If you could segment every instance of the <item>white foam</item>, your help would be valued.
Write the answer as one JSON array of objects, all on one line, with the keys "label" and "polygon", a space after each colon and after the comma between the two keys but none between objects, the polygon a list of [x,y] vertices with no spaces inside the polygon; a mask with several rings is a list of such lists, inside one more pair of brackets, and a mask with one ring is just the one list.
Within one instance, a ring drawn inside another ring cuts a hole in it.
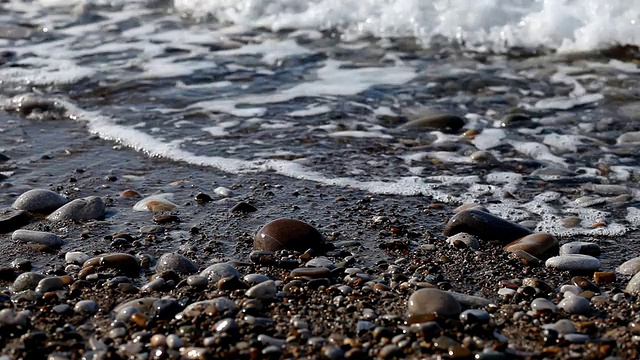
[{"label": "white foam", "polygon": [[435,33],[463,41],[469,44],[490,42],[499,45],[506,43],[513,45],[536,46],[542,45],[568,50],[584,50],[596,48],[608,44],[640,44],[640,33],[637,28],[640,17],[640,2],[625,0],[531,0],[366,0],[217,0],[175,0],[174,5],[178,10],[190,13],[197,17],[212,15],[219,21],[253,27],[266,27],[276,31],[282,29],[301,29],[322,30],[336,27],[344,30],[346,38],[355,38],[370,34],[382,37],[415,36],[426,44]]},{"label": "white foam", "polygon": [[287,113],[288,116],[297,117],[302,117],[318,115],[330,112],[333,109],[327,105],[319,105],[315,104],[311,106],[310,106],[305,109],[301,110],[298,110]]},{"label": "white foam", "polygon": [[254,55],[262,55],[262,61],[268,64],[274,64],[279,60],[292,56],[297,56],[311,53],[311,51],[301,46],[300,47],[294,39],[282,41],[266,40],[261,43],[245,45],[236,49],[223,50],[215,52],[216,55],[221,56]]},{"label": "white foam", "polygon": [[374,131],[363,131],[351,130],[342,131],[333,132],[328,135],[334,137],[344,137],[367,138],[382,138],[389,139],[394,138],[390,135]]}]

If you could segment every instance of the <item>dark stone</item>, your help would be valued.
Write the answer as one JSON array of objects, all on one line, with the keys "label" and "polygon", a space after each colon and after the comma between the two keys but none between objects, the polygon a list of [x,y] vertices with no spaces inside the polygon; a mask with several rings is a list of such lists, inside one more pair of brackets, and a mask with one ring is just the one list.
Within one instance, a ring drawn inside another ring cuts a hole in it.
[{"label": "dark stone", "polygon": [[116,269],[129,276],[135,277],[139,276],[141,268],[137,259],[132,255],[124,253],[110,253],[94,257],[84,262],[83,268],[96,267],[100,267]]},{"label": "dark stone", "polygon": [[472,234],[483,240],[497,240],[505,243],[510,242],[528,235],[532,233],[529,229],[496,216],[482,211],[472,209],[463,211],[458,213],[451,218],[446,225],[444,231],[444,236],[451,236],[462,232]]},{"label": "dark stone", "polygon": [[438,130],[443,132],[454,133],[459,131],[465,124],[465,120],[459,116],[448,114],[442,114],[440,115],[436,115],[428,116],[407,122],[401,126],[401,128],[419,130],[419,129],[432,130]]},{"label": "dark stone", "polygon": [[272,221],[267,224],[256,233],[253,246],[255,250],[261,250],[274,251],[287,249],[303,252],[310,248],[319,248],[325,242],[319,231],[312,226],[299,220],[282,218]]},{"label": "dark stone", "polygon": [[31,216],[27,212],[22,210],[6,209],[2,209],[0,212],[0,233],[5,233],[13,231],[29,223],[31,219]]},{"label": "dark stone", "polygon": [[248,213],[257,211],[257,208],[252,205],[245,202],[239,202],[230,209],[229,212],[234,213],[240,212],[244,213]]}]

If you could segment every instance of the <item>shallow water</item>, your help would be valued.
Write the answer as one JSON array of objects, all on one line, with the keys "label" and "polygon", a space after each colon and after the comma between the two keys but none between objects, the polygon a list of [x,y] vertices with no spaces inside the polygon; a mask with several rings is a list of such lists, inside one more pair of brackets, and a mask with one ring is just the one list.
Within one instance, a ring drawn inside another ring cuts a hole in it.
[{"label": "shallow water", "polygon": [[[640,169],[635,149],[639,140],[637,87],[640,70],[632,60],[637,48],[603,47],[602,43],[638,44],[635,21],[640,10],[621,2],[535,2],[511,1],[500,6],[490,1],[472,2],[480,14],[474,19],[459,17],[468,2],[434,2],[433,8],[418,1],[344,2],[341,7],[329,0],[301,2],[242,1],[237,4],[189,1],[116,3],[112,5],[79,2],[71,7],[55,1],[24,2],[12,1],[0,5],[0,77],[4,78],[0,94],[6,112],[15,112],[35,123],[61,117],[76,120],[77,131],[86,131],[153,156],[216,168],[230,174],[273,173],[326,185],[392,195],[427,195],[432,201],[453,204],[481,202],[498,215],[559,236],[622,236],[639,225],[637,180]],[[465,127],[451,132],[401,126],[411,120],[435,113],[455,114],[465,119]],[[505,114],[526,113],[528,120],[503,125]],[[28,140],[56,148],[50,136]],[[563,218],[578,216],[579,226],[564,227]],[[495,160],[478,161],[475,151],[486,151]],[[8,142],[4,152],[13,157],[20,147]],[[471,47],[462,47],[434,34],[462,40]],[[548,33],[539,31],[542,19],[548,19]],[[499,49],[504,42],[526,47]],[[606,25],[616,31],[601,32]]]}]

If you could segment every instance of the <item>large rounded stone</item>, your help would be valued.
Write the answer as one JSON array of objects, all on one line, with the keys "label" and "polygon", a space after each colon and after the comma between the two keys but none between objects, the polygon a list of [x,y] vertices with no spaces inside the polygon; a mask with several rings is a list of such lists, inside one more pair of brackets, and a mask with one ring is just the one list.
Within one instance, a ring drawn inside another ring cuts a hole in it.
[{"label": "large rounded stone", "polygon": [[174,253],[165,253],[159,258],[157,263],[156,270],[158,273],[170,270],[172,270],[178,273],[187,274],[192,274],[198,271],[198,266],[192,261],[184,256],[180,254]]},{"label": "large rounded stone", "polygon": [[56,235],[51,233],[38,231],[25,230],[21,229],[13,232],[12,236],[12,240],[16,242],[32,244],[44,245],[53,248],[60,247],[64,242]]},{"label": "large rounded stone", "polygon": [[634,275],[631,279],[627,285],[625,289],[626,292],[638,295],[640,294],[640,272]]},{"label": "large rounded stone", "polygon": [[581,254],[595,256],[599,256],[601,252],[600,246],[598,244],[589,242],[575,241],[577,242],[570,242],[565,244],[560,247],[559,252],[560,255],[575,254]]},{"label": "large rounded stone", "polygon": [[312,226],[299,220],[282,218],[272,221],[267,224],[256,233],[254,240],[254,249],[259,250],[274,251],[288,249],[288,250],[305,251],[310,248],[316,248],[322,244],[324,240],[319,231]]},{"label": "large rounded stone", "polygon": [[557,253],[558,249],[558,241],[552,235],[545,233],[536,233],[534,234],[528,235],[512,242],[504,247],[504,250],[508,252],[514,252],[518,250],[522,250],[537,257],[544,257],[545,254]]},{"label": "large rounded stone", "polygon": [[48,214],[63,206],[67,203],[67,199],[63,196],[50,190],[44,189],[32,189],[19,196],[13,203],[13,208],[37,213]]},{"label": "large rounded stone", "polygon": [[554,268],[559,270],[578,271],[582,272],[595,271],[599,269],[600,265],[600,261],[596,258],[588,255],[576,254],[569,254],[565,255],[557,256],[550,258],[545,262],[545,266],[550,268]]},{"label": "large rounded stone", "polygon": [[106,207],[104,201],[99,197],[92,196],[81,199],[77,199],[72,201],[61,207],[47,217],[47,219],[55,221],[66,220],[85,220],[100,219],[104,218]]},{"label": "large rounded stone", "polygon": [[12,231],[18,229],[23,226],[29,223],[31,219],[29,213],[23,210],[9,209],[0,209],[0,233],[4,233]]},{"label": "large rounded stone", "polygon": [[234,277],[234,276],[240,279],[241,275],[235,267],[230,264],[226,263],[218,263],[210,266],[203,270],[200,274],[202,276],[208,278],[211,283],[215,283],[223,278]]},{"label": "large rounded stone", "polygon": [[445,226],[444,235],[451,236],[462,232],[474,235],[483,240],[497,240],[503,242],[511,242],[515,240],[531,234],[530,230],[517,224],[513,223],[489,213],[482,211],[472,209],[459,212],[452,217]]},{"label": "large rounded stone", "polygon": [[617,272],[624,275],[634,275],[640,272],[640,257],[635,257],[623,263],[619,266],[616,269]]},{"label": "large rounded stone", "polygon": [[139,262],[134,256],[124,253],[107,253],[109,254],[104,254],[91,258],[84,262],[83,268],[86,268],[90,266],[97,267],[102,267],[116,269],[129,276],[135,277],[139,276],[140,270],[141,270]]},{"label": "large rounded stone", "polygon": [[457,317],[461,312],[461,307],[458,301],[450,294],[444,291],[432,288],[426,288],[415,291],[409,298],[408,303],[408,310],[411,316],[418,316],[427,315],[435,313],[444,317]]}]

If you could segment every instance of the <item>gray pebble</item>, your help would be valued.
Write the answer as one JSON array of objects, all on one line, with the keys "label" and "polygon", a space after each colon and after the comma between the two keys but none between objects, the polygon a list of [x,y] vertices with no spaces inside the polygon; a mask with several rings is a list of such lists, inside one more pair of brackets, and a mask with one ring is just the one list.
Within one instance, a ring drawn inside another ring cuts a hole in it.
[{"label": "gray pebble", "polygon": [[474,309],[467,309],[460,314],[460,321],[464,324],[483,324],[489,322],[490,318],[490,314],[484,310]]},{"label": "gray pebble", "polygon": [[14,281],[12,287],[12,291],[16,293],[26,290],[35,290],[39,282],[46,277],[45,275],[31,272],[27,272],[19,275]]},{"label": "gray pebble", "polygon": [[404,355],[402,351],[398,346],[391,344],[388,345],[385,345],[380,351],[378,355],[379,360],[380,359],[387,359],[400,358],[405,357],[402,355]]},{"label": "gray pebble", "polygon": [[178,273],[183,274],[192,274],[198,271],[198,266],[194,262],[182,255],[177,253],[164,253],[158,260],[156,268],[156,272],[160,273],[165,271],[172,270]]},{"label": "gray pebble", "polygon": [[571,320],[567,319],[562,319],[555,322],[557,323],[551,324],[547,324],[542,326],[543,329],[549,329],[554,330],[559,334],[565,334],[574,333],[578,330],[577,329],[575,325]]},{"label": "gray pebble", "polygon": [[[575,295],[569,295],[564,298],[557,306],[570,314],[577,314],[586,315],[590,313],[591,311],[589,300],[581,296]],[[571,294],[570,292],[566,295]]]},{"label": "gray pebble", "polygon": [[189,286],[196,287],[203,287],[207,286],[209,281],[207,277],[202,276],[198,275],[192,275],[187,278],[187,283]]},{"label": "gray pebble", "polygon": [[78,313],[90,314],[94,314],[98,312],[99,308],[97,303],[95,301],[91,300],[80,300],[82,301],[78,301],[74,307],[74,310]]},{"label": "gray pebble", "polygon": [[12,206],[13,208],[37,213],[48,214],[63,206],[67,203],[67,199],[63,196],[50,190],[44,189],[32,189],[19,196],[14,202]]},{"label": "gray pebble", "polygon": [[277,292],[277,288],[275,283],[272,279],[267,281],[263,282],[253,286],[246,291],[246,296],[248,297],[255,298],[261,300],[267,300],[275,298]]},{"label": "gray pebble", "polygon": [[559,255],[578,254],[582,254],[587,255],[596,256],[600,255],[601,251],[599,244],[588,242],[577,241],[575,242],[570,242],[565,244],[560,247],[559,251]]},{"label": "gray pebble", "polygon": [[159,277],[143,285],[140,289],[141,291],[146,292],[158,291],[162,290],[162,289],[166,283],[164,279]]},{"label": "gray pebble", "polygon": [[248,274],[243,277],[243,280],[247,283],[251,285],[255,285],[269,280],[271,279],[267,276],[262,274]]},{"label": "gray pebble", "polygon": [[38,282],[38,285],[36,286],[35,291],[42,293],[64,289],[65,285],[64,281],[58,277],[46,277]]},{"label": "gray pebble", "polygon": [[126,306],[118,310],[116,313],[116,320],[124,322],[128,322],[130,318],[134,313],[138,313],[142,311],[138,308],[133,306]]},{"label": "gray pebble", "polygon": [[282,347],[286,345],[286,341],[282,339],[275,338],[265,334],[259,334],[257,338],[258,341],[265,345]]},{"label": "gray pebble", "polygon": [[227,263],[218,263],[210,266],[203,270],[200,275],[208,278],[210,282],[216,283],[218,281],[222,278],[233,277],[241,278],[241,275],[235,267]]},{"label": "gray pebble", "polygon": [[477,296],[469,295],[461,293],[450,291],[448,293],[459,303],[467,307],[483,307],[488,305],[492,302],[485,298]]},{"label": "gray pebble", "polygon": [[238,331],[239,327],[239,326],[235,319],[233,318],[226,318],[221,320],[214,324],[214,328],[217,332],[222,333],[232,333]]},{"label": "gray pebble", "polygon": [[447,238],[446,241],[448,244],[457,248],[469,248],[475,250],[480,250],[480,243],[476,237],[467,233],[462,232],[457,234],[456,234]]},{"label": "gray pebble", "polygon": [[563,334],[563,338],[570,343],[578,344],[582,344],[586,343],[590,340],[590,336],[586,334],[573,333]]},{"label": "gray pebble", "polygon": [[34,244],[44,245],[53,248],[60,247],[63,243],[62,239],[61,239],[56,235],[51,233],[38,231],[26,230],[21,229],[13,232],[12,236],[12,240],[16,242]]},{"label": "gray pebble", "polygon": [[536,298],[531,302],[531,306],[532,310],[537,311],[549,311],[553,313],[555,313],[558,311],[558,307],[551,301],[545,298]]},{"label": "gray pebble", "polygon": [[61,304],[54,306],[52,309],[55,313],[60,314],[66,314],[71,312],[71,306],[67,304]]},{"label": "gray pebble", "polygon": [[559,270],[580,271],[597,271],[600,267],[600,261],[596,258],[588,255],[578,254],[569,254],[565,255],[557,256],[550,258],[545,262],[545,266],[549,268],[554,268]]},{"label": "gray pebble", "polygon": [[624,275],[628,275],[632,276],[640,272],[640,257],[636,257],[626,261],[617,267],[616,270],[619,273]]},{"label": "gray pebble", "polygon": [[83,220],[100,219],[104,218],[106,207],[104,201],[99,197],[92,196],[81,199],[77,199],[72,201],[61,207],[48,216],[47,219],[55,221],[68,220]]},{"label": "gray pebble", "polygon": [[640,294],[640,272],[636,274],[630,279],[630,280],[625,289],[626,292],[631,293],[636,295]]},{"label": "gray pebble", "polygon": [[429,315],[435,313],[441,316],[448,317],[458,316],[461,312],[461,307],[459,302],[450,294],[444,291],[432,288],[416,290],[409,298],[408,303],[408,311],[413,316]]},{"label": "gray pebble", "polygon": [[305,266],[310,267],[324,267],[329,269],[333,269],[336,267],[335,264],[331,260],[324,257],[317,257],[308,261],[305,265]]},{"label": "gray pebble", "polygon": [[179,349],[179,348],[184,346],[185,345],[184,341],[177,335],[175,334],[171,334],[166,337],[166,342],[168,347],[172,349]]}]

